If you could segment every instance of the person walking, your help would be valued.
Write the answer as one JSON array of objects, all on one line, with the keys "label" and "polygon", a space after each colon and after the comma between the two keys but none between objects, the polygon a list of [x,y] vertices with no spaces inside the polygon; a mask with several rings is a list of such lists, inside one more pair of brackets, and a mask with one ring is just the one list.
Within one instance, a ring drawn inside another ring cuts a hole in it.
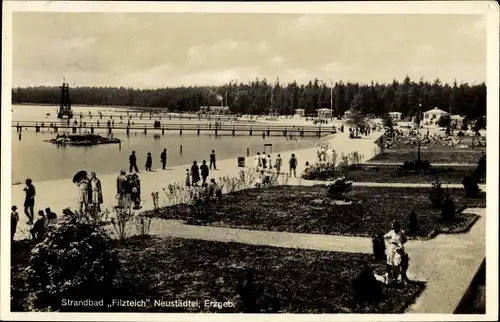
[{"label": "person walking", "polygon": [[202,180],[202,184],[205,184],[206,182],[207,177],[209,176],[209,168],[206,164],[206,162],[204,159],[202,162],[202,166],[201,164],[200,169]]},{"label": "person walking", "polygon": [[118,208],[122,208],[123,207],[124,193],[124,184],[127,180],[125,171],[122,170],[117,178],[117,198],[118,202],[117,206]]},{"label": "person walking", "polygon": [[153,171],[151,170],[152,164],[152,157],[150,152],[148,152],[147,155],[145,167],[146,172],[147,171]]},{"label": "person walking", "polygon": [[210,171],[212,169],[212,165],[213,165],[213,169],[216,170],[217,170],[216,167],[216,159],[215,150],[212,150],[212,153],[210,155],[210,169],[209,167]]},{"label": "person walking", "polygon": [[267,169],[267,158],[265,153],[264,151],[261,155],[261,161],[262,167],[263,169]]},{"label": "person walking", "polygon": [[19,216],[17,212],[17,206],[13,205],[11,209],[11,241],[13,241],[17,227],[18,222],[19,220]]},{"label": "person walking", "polygon": [[296,159],[295,154],[292,154],[290,159],[289,162],[289,175],[291,176],[293,171],[294,178],[295,176],[296,178],[297,157]]},{"label": "person walking", "polygon": [[198,186],[198,181],[199,183],[200,177],[199,168],[197,164],[197,161],[193,161],[193,165],[191,167],[191,175],[192,183],[190,183],[194,186]]},{"label": "person walking", "polygon": [[132,170],[135,170],[135,172],[139,172],[137,165],[137,160],[136,156],[135,151],[132,151],[131,155],[129,157],[129,163],[130,165],[129,172],[132,173]]},{"label": "person walking", "polygon": [[24,212],[28,218],[28,224],[31,225],[33,224],[34,216],[34,208],[36,191],[35,187],[32,183],[32,179],[27,179],[25,182],[26,185],[24,189],[25,193]]},{"label": "person walking", "polygon": [[167,157],[167,149],[164,149],[162,153],[161,154],[161,158],[162,168],[164,171],[166,167]]},{"label": "person walking", "polygon": [[282,159],[280,155],[281,154],[278,154],[276,159],[275,162],[275,167],[278,175],[280,174],[282,163]]},{"label": "person walking", "polygon": [[98,179],[95,172],[92,172],[91,175],[90,183],[91,195],[91,202],[95,210],[96,209],[99,213],[101,210],[101,206],[100,206],[103,202],[102,187],[100,179]]},{"label": "person walking", "polygon": [[254,158],[255,166],[255,170],[258,172],[260,172],[260,169],[262,165],[262,161],[261,159],[260,152],[257,152],[256,156]]}]

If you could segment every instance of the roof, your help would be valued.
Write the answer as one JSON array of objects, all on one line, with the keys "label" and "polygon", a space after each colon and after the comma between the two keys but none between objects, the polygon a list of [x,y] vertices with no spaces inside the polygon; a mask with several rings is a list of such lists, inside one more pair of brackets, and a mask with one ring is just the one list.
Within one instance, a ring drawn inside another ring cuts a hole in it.
[{"label": "roof", "polygon": [[295,109],[295,111],[305,111],[305,109]]},{"label": "roof", "polygon": [[331,111],[331,109],[327,108],[319,108],[321,109],[317,109],[317,111]]},{"label": "roof", "polygon": [[390,112],[387,114],[398,114],[398,115],[403,113],[399,112]]},{"label": "roof", "polygon": [[450,118],[454,120],[462,120],[465,118],[459,115],[451,115]]},{"label": "roof", "polygon": [[423,113],[424,114],[450,114],[447,112],[442,110],[437,107],[434,107],[434,108]]}]

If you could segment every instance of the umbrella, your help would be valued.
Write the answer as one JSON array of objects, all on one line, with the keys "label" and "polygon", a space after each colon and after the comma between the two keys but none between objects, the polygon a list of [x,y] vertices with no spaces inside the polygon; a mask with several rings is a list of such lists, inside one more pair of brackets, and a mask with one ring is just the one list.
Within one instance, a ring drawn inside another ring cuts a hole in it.
[{"label": "umbrella", "polygon": [[82,170],[78,172],[74,175],[73,179],[73,183],[77,183],[78,182],[83,178],[87,177],[87,172],[83,170]]}]

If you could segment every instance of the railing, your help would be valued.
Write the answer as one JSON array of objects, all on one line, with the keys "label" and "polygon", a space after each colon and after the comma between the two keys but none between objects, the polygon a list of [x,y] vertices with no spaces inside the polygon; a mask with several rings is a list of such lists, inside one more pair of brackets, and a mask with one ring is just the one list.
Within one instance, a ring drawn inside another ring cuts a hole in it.
[{"label": "railing", "polygon": [[277,125],[251,124],[223,124],[216,126],[208,123],[192,124],[173,123],[161,124],[156,128],[153,122],[132,122],[129,124],[126,122],[117,122],[108,124],[107,122],[93,121],[78,123],[63,121],[44,121],[12,121],[12,127],[31,128],[37,127],[42,128],[50,128],[54,127],[63,128],[77,128],[88,129],[92,128],[99,129],[134,129],[141,130],[145,129],[150,130],[184,130],[219,131],[248,131],[263,132],[269,131],[272,132],[283,131],[292,132],[317,132],[328,133],[334,131],[332,126],[289,126]]}]

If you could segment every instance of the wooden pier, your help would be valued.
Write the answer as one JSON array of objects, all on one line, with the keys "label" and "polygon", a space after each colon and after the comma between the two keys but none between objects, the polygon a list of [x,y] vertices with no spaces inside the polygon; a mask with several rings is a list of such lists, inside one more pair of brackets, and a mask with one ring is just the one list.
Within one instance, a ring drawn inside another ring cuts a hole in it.
[{"label": "wooden pier", "polygon": [[144,120],[197,120],[220,121],[228,121],[235,120],[239,117],[235,115],[200,114],[191,114],[171,113],[162,111],[152,112],[130,111],[132,112],[89,112],[87,113],[81,112],[77,114],[75,113],[73,117],[75,119],[90,119],[95,120],[101,119],[103,120],[108,119],[133,120],[131,119]]},{"label": "wooden pier", "polygon": [[148,132],[165,134],[165,132],[177,132],[181,135],[186,132],[201,135],[241,135],[299,137],[321,137],[327,135],[336,133],[335,126],[288,126],[255,124],[251,125],[245,124],[224,124],[216,126],[211,124],[166,124],[142,123],[126,123],[116,124],[105,122],[94,121],[90,122],[52,121],[14,121],[11,126],[19,132],[24,130],[33,129],[38,133],[43,129],[50,130],[56,133],[61,130],[71,130],[73,134],[83,131],[93,133],[96,131],[105,131],[111,134],[116,130],[123,130],[128,134],[132,131],[139,131],[147,134]]}]

